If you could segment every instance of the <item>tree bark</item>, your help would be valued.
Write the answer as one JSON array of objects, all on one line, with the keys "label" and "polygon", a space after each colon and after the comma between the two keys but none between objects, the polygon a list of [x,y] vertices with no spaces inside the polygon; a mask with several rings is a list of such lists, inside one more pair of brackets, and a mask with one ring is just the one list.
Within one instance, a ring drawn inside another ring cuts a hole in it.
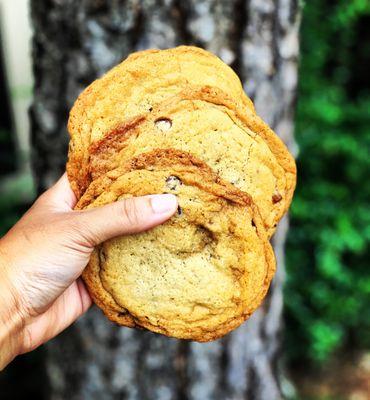
[{"label": "tree bark", "polygon": [[[34,28],[33,48],[35,83],[35,98],[31,109],[32,127],[33,167],[39,191],[44,190],[63,172],[66,159],[68,138],[66,127],[68,112],[80,91],[94,79],[135,50],[153,47],[165,48],[183,44],[194,44],[212,51],[233,67],[241,78],[259,113],[295,152],[293,133],[293,115],[297,78],[298,37],[299,15],[298,0],[139,0],[113,1],[31,0],[31,9]],[[105,319],[100,311],[94,309],[48,345],[47,367],[51,389],[51,399],[130,399],[225,400],[251,399],[272,400],[282,397],[279,382],[279,352],[282,304],[282,285],[284,277],[284,244],[288,223],[286,218],[281,222],[273,241],[278,263],[278,271],[265,304],[246,323],[223,339],[205,344],[175,340],[151,333],[116,327]]]}]

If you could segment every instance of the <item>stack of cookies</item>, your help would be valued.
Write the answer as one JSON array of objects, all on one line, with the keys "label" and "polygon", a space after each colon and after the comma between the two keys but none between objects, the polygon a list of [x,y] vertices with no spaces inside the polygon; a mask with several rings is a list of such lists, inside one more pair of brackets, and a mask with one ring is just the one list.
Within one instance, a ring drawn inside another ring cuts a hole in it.
[{"label": "stack of cookies", "polygon": [[295,186],[296,170],[294,160],[281,140],[256,114],[252,102],[246,95],[236,74],[217,57],[199,48],[183,46],[167,50],[151,50],[135,53],[92,84],[80,95],[71,111],[68,128],[71,137],[67,170],[71,185],[78,199],[77,209],[88,209],[129,197],[163,193],[175,193],[179,203],[178,213],[164,224],[144,233],[115,238],[104,243],[96,248],[83,275],[92,298],[110,319],[121,325],[144,328],[173,337],[203,341],[215,340],[240,325],[259,305],[265,296],[275,270],[275,260],[269,240],[290,204]]}]

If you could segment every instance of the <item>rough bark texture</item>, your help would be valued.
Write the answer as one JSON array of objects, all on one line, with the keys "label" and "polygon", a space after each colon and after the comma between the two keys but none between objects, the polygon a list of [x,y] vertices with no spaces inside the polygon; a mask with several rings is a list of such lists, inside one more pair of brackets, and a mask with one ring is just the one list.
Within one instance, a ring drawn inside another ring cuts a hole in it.
[{"label": "rough bark texture", "polygon": [[[32,123],[33,167],[39,190],[45,189],[59,176],[64,168],[68,139],[66,128],[68,112],[78,94],[88,83],[135,50],[153,47],[164,48],[182,44],[195,44],[215,52],[235,69],[241,78],[258,111],[277,132],[295,153],[295,147],[292,132],[292,122],[297,76],[298,35],[299,15],[297,0],[129,0],[123,1],[93,0],[34,0],[30,3],[35,30],[33,46],[34,51],[35,97],[31,111]],[[273,400],[281,397],[278,367],[281,322],[284,255],[283,247],[288,224],[286,219],[281,222],[273,241],[278,261],[278,272],[264,306],[257,311],[249,321],[223,339],[207,344],[201,344],[175,340],[150,333],[115,327],[105,319],[99,311],[94,309],[48,346],[47,366],[52,390],[51,399],[116,399],[195,400],[254,399]]]}]

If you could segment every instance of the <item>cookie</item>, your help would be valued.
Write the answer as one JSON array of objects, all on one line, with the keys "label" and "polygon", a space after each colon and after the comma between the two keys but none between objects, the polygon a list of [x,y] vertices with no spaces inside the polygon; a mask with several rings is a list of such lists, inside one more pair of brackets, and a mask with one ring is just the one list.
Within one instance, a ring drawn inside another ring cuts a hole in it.
[{"label": "cookie", "polygon": [[156,106],[134,123],[124,124],[115,128],[102,139],[89,146],[89,177],[93,180],[143,152],[159,148],[171,148],[186,151],[201,159],[223,178],[242,190],[250,194],[258,207],[269,236],[273,234],[275,227],[290,205],[295,185],[295,162],[283,143],[260,118],[240,107],[221,90],[214,88],[189,86],[179,94]]},{"label": "cookie", "polygon": [[203,162],[189,153],[168,149],[144,153],[93,181],[77,205],[77,209],[88,209],[129,197],[158,193],[174,193],[179,200],[179,213],[162,225],[143,233],[111,239],[96,248],[88,265],[83,274],[83,278],[93,299],[109,319],[121,325],[144,328],[173,337],[203,342],[219,338],[238,326],[257,308],[265,296],[275,270],[274,256],[258,211],[250,196],[222,179]]},{"label": "cookie", "polygon": [[253,104],[245,94],[239,79],[232,69],[215,56],[207,51],[191,46],[182,46],[166,50],[148,50],[135,53],[86,88],[76,101],[70,113],[68,128],[71,138],[67,170],[72,188],[79,198],[88,185],[88,161],[89,157],[88,148],[90,144],[103,138],[106,134],[125,121],[131,121],[135,123],[137,117],[147,112],[157,104],[178,93],[189,84],[196,85],[207,85],[219,88],[229,94],[246,109],[254,110]]}]

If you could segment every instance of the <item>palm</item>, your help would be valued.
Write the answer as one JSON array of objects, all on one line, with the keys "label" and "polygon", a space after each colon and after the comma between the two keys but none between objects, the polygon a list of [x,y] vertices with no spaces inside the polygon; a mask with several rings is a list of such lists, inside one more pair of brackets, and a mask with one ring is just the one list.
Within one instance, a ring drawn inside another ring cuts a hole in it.
[{"label": "palm", "polygon": [[25,341],[24,345],[28,350],[33,349],[55,336],[71,324],[81,315],[87,311],[91,304],[91,299],[86,289],[81,280],[77,280],[71,284],[65,292],[58,297],[55,301],[46,311],[41,314],[31,318],[25,327]]},{"label": "palm", "polygon": [[[20,280],[19,287],[22,294],[21,305],[28,316],[25,322],[23,347],[28,350],[35,348],[60,332],[67,327],[88,309],[91,304],[91,299],[81,279],[77,279],[88,262],[91,253],[93,249],[92,245],[80,238],[73,237],[73,230],[68,229],[69,224],[68,215],[76,203],[76,199],[69,185],[65,174],[54,187],[43,195],[13,229],[18,238],[12,242],[13,257],[16,261],[12,272],[26,278]],[[23,251],[27,246],[34,251]],[[57,231],[54,226],[62,226]],[[20,231],[23,238],[19,240]]]}]

